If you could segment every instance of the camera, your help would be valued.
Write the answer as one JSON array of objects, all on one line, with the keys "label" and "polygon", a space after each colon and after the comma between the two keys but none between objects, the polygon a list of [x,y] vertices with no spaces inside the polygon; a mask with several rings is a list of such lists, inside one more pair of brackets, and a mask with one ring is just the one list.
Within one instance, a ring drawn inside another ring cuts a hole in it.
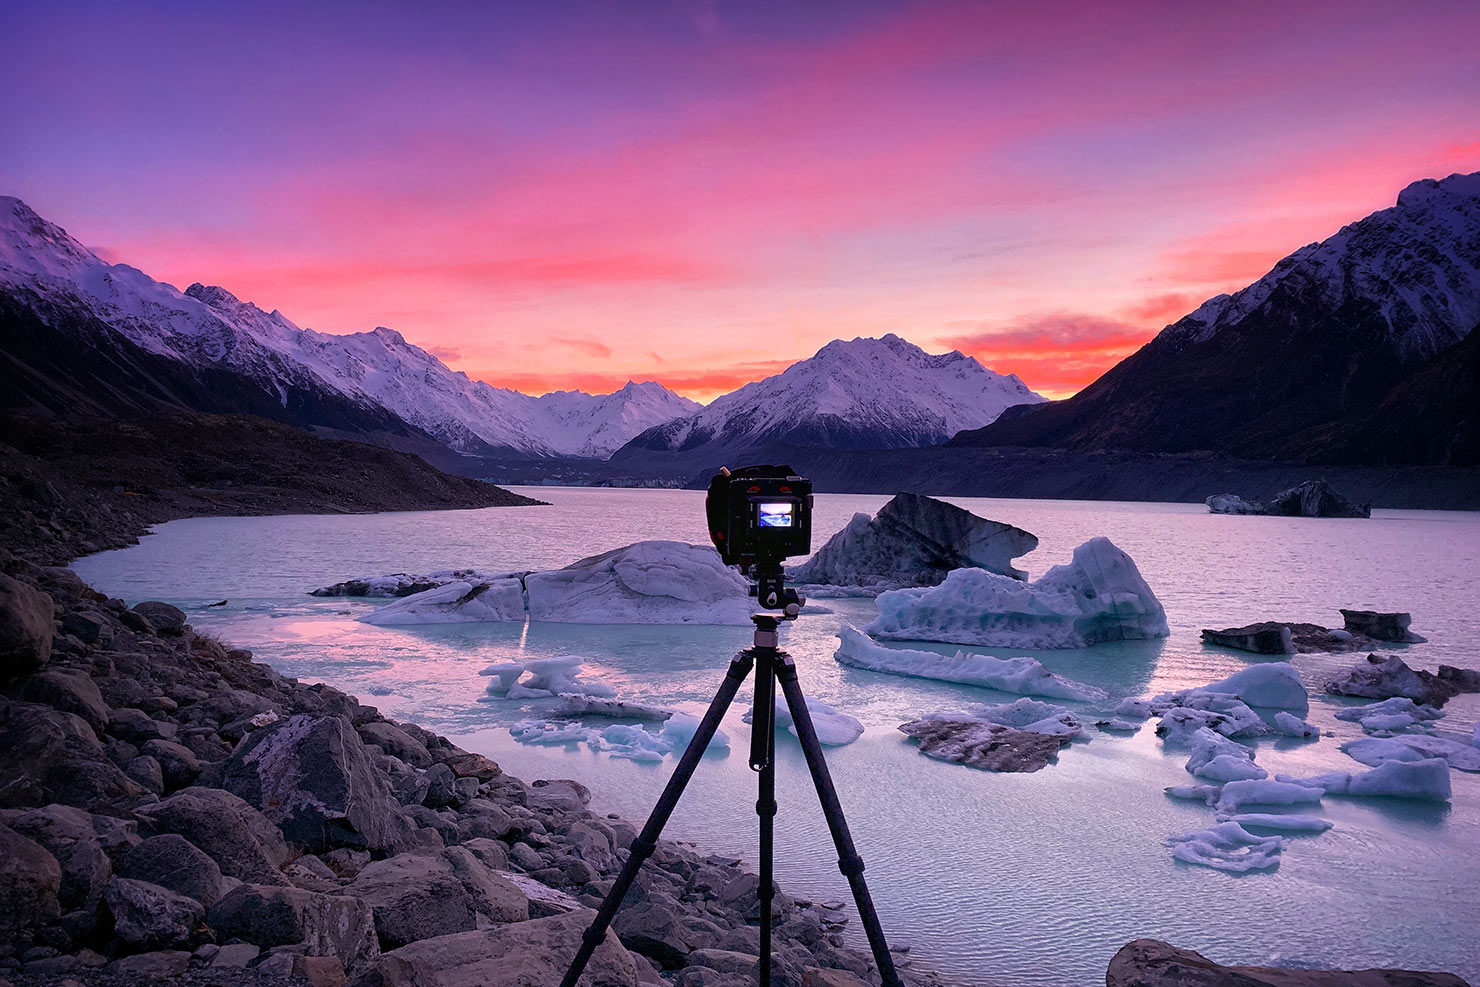
[{"label": "camera", "polygon": [[784,588],[781,562],[786,558],[811,552],[812,481],[797,475],[788,465],[753,465],[732,470],[722,469],[711,479],[706,499],[706,514],[711,538],[725,564],[736,566],[756,580],[755,595],[763,608],[784,610],[792,617],[802,602],[796,591]]}]

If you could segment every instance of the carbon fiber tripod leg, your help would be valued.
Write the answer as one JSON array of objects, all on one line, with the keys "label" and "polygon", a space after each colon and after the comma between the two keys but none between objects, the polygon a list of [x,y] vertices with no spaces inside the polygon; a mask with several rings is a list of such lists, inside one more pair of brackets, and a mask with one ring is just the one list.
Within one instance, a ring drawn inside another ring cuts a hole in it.
[{"label": "carbon fiber tripod leg", "polygon": [[884,987],[902,987],[871,897],[863,877],[864,864],[855,847],[799,683],[794,662],[783,654],[773,666],[788,706],[830,831],[839,856],[839,868],[848,881],[876,964]]},{"label": "carbon fiber tripod leg", "polygon": [[661,833],[740,686],[755,662],[751,650],[747,649],[734,656],[724,679],[641,832],[631,845],[628,859],[582,938],[582,942],[561,983],[561,987],[575,987],[596,948],[601,942],[644,861],[653,853]]}]

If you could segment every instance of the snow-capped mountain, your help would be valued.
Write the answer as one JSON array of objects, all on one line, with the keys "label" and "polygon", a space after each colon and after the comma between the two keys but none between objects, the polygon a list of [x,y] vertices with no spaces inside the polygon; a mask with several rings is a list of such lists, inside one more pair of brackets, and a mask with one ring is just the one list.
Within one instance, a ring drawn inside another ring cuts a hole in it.
[{"label": "snow-capped mountain", "polygon": [[[1407,407],[1389,400],[1405,382],[1421,374],[1429,382],[1462,376],[1467,350],[1458,346],[1480,323],[1480,177],[1480,173],[1416,181],[1400,192],[1396,203],[1282,259],[1266,276],[1234,294],[1216,296],[1177,322],[1074,397],[957,437],[952,445],[1046,446],[1174,452],[1208,450],[1251,458],[1357,462],[1454,462],[1455,429],[1474,428],[1473,415],[1457,419],[1442,387],[1416,386],[1402,393],[1427,396],[1444,407]],[[1412,435],[1394,415],[1431,422],[1451,432],[1417,448],[1381,435]]]},{"label": "snow-capped mountain", "polygon": [[[379,431],[392,416],[464,455],[606,456],[646,428],[696,410],[700,406],[652,382],[632,383],[607,396],[562,391],[538,397],[488,385],[455,371],[390,328],[338,336],[300,328],[277,311],[267,312],[219,287],[193,284],[183,293],[128,266],[107,263],[17,199],[0,196],[0,288],[44,323],[64,322],[94,345],[120,342],[96,337],[111,332],[151,357],[182,364],[195,373],[209,370],[218,384],[222,370],[234,376],[230,407],[196,407],[192,410],[262,410],[250,400],[243,406],[242,387],[254,387],[277,401],[289,421],[322,427],[353,428],[356,408],[373,418],[362,430]],[[112,364],[128,364],[139,386],[146,387],[160,376],[158,360],[122,359],[110,353]],[[193,394],[185,405],[198,405],[211,386],[173,387],[164,382],[159,389]],[[333,420],[321,420],[325,404],[334,406]]]},{"label": "snow-capped mountain", "polygon": [[773,443],[848,449],[919,447],[941,443],[959,431],[991,423],[1009,406],[1045,401],[1013,375],[999,375],[957,351],[935,356],[891,333],[883,337],[836,340],[781,373],[744,386],[721,397],[695,414],[648,429],[631,441],[615,459],[652,452],[682,452],[718,460]]}]

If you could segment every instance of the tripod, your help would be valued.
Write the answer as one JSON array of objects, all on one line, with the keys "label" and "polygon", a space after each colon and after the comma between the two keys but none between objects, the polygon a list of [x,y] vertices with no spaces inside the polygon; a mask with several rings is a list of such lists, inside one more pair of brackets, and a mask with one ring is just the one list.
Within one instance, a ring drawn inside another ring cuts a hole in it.
[{"label": "tripod", "polygon": [[[884,987],[902,987],[863,875],[864,863],[855,848],[790,656],[778,649],[780,615],[756,613],[753,646],[736,654],[717,692],[643,828],[630,847],[629,856],[610,891],[606,895],[562,981],[561,987],[575,987],[592,954],[601,942],[644,861],[655,851],[659,836],[744,679],[754,666],[756,673],[749,766],[758,774],[757,814],[759,818],[760,987],[771,987],[771,960],[775,794],[774,752],[775,734],[775,687],[779,681],[839,858],[838,865],[849,884]],[[796,608],[787,607],[789,616],[794,616]]]}]

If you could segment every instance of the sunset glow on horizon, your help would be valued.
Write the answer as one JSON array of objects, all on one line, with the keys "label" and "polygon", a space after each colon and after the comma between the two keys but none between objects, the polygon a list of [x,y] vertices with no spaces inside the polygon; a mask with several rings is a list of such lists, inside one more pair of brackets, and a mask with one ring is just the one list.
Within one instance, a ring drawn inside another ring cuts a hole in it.
[{"label": "sunset glow on horizon", "polygon": [[470,376],[522,390],[613,390],[629,379],[654,379],[701,401],[782,369],[833,339],[896,333],[934,352],[956,348],[1054,398],[1070,395],[1209,296],[1248,285],[1284,255],[1392,202],[1409,181],[1480,169],[1480,5],[1451,3],[1189,4],[624,3],[377,6],[58,3],[9,11],[10,45],[0,72],[0,193],[16,195],[103,255],[175,284],[214,283],[306,327],[343,334],[387,325]]}]

